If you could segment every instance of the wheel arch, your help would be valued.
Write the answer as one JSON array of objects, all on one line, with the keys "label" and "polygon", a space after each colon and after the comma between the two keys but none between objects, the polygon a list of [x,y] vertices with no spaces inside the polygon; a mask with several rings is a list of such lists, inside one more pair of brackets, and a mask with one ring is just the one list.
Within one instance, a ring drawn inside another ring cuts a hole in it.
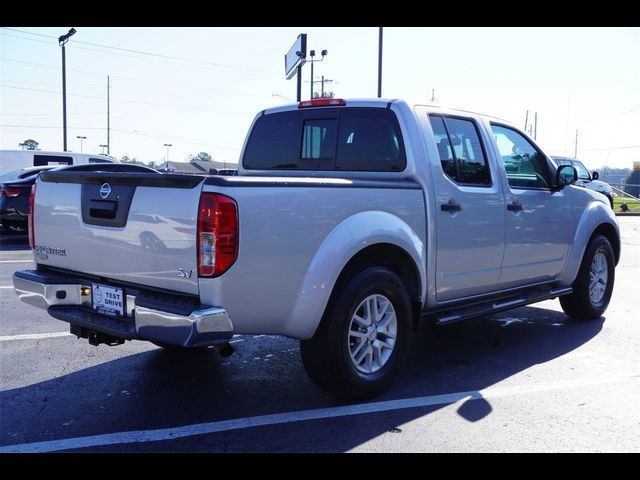
[{"label": "wheel arch", "polygon": [[565,286],[572,285],[577,275],[585,252],[589,244],[595,236],[602,234],[608,239],[613,248],[616,266],[620,258],[621,250],[619,228],[613,211],[600,201],[593,201],[583,211],[578,222],[572,241],[563,273],[559,278],[560,283]]},{"label": "wheel arch", "polygon": [[381,265],[386,266],[396,273],[404,282],[410,295],[413,310],[420,312],[425,295],[426,274],[425,270],[426,260],[425,244],[411,226],[402,219],[388,212],[376,211],[365,211],[349,217],[335,227],[325,239],[310,262],[285,329],[288,335],[301,339],[307,339],[313,336],[326,310],[332,295],[345,279],[357,269],[366,266]]}]

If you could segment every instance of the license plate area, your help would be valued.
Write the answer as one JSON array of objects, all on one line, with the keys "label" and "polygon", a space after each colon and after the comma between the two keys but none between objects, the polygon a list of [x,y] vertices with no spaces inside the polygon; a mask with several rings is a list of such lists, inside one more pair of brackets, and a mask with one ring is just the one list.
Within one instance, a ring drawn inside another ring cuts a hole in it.
[{"label": "license plate area", "polygon": [[123,289],[106,285],[92,283],[92,308],[98,312],[105,315],[124,317],[125,307],[125,299]]}]

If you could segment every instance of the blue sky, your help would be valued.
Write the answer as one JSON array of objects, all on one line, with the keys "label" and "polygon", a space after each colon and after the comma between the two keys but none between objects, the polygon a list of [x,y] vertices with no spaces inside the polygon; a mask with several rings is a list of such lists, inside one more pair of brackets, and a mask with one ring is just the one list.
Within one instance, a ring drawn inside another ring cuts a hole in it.
[{"label": "blue sky", "polygon": [[[296,81],[284,79],[284,55],[299,33],[308,33],[308,49],[329,50],[324,62],[315,64],[315,75],[335,80],[326,87],[342,98],[376,96],[378,27],[186,28],[118,28],[74,26],[78,33],[67,43],[68,149],[80,151],[78,136],[86,136],[84,151],[98,153],[106,140],[106,76],[111,75],[111,154],[117,157],[128,155],[143,161],[163,161],[168,153],[164,143],[170,143],[169,160],[185,160],[188,155],[204,150],[220,161],[236,162],[250,122],[259,110],[295,99]],[[578,155],[591,169],[603,166],[631,168],[633,161],[640,161],[640,28],[390,28],[384,28],[383,96],[428,102],[434,89],[437,104],[492,114],[524,127],[526,111],[538,112],[538,143],[550,154],[573,155],[576,128],[579,132]],[[69,30],[70,26],[50,28],[16,27],[0,29],[0,149],[12,149],[28,137],[39,141],[42,149],[62,150],[61,54],[56,38]],[[309,97],[309,65],[303,68],[303,98]]]}]

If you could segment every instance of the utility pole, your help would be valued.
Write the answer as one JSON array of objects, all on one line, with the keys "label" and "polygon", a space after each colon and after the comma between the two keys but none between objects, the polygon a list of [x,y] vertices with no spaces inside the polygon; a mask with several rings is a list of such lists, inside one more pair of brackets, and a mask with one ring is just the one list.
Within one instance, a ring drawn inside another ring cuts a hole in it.
[{"label": "utility pole", "polygon": [[525,132],[527,132],[528,120],[529,114],[529,110],[527,110],[526,113],[525,119],[525,123],[524,128]]},{"label": "utility pole", "polygon": [[435,88],[432,88],[431,104],[432,103],[436,102],[435,101]]},{"label": "utility pole", "polygon": [[535,141],[537,138],[537,123],[538,116],[537,112],[535,112],[534,121],[534,133],[533,135]]},{"label": "utility pole", "polygon": [[111,77],[107,76],[107,155],[109,155],[110,151],[110,78]]},{"label": "utility pole", "polygon": [[379,27],[379,37],[378,72],[378,82],[377,97],[381,99],[382,87],[382,61],[383,39],[383,27]]},{"label": "utility pole", "polygon": [[[333,82],[333,80],[329,79],[325,79],[325,77],[323,75],[321,78],[320,84],[321,82],[321,94],[320,98],[325,98],[325,93],[324,86],[326,82],[328,84]],[[330,94],[327,94],[326,97],[333,97],[333,92],[330,92]]]},{"label": "utility pole", "polygon": [[574,158],[577,158],[578,144],[578,129],[576,129],[575,146],[574,154]]}]

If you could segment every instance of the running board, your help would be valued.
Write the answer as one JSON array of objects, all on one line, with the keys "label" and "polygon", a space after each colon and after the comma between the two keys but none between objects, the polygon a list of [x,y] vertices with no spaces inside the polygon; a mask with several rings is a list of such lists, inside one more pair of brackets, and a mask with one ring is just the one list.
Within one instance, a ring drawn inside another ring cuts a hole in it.
[{"label": "running board", "polygon": [[573,291],[572,286],[552,289],[546,288],[540,288],[518,295],[464,307],[454,308],[436,313],[426,313],[422,316],[429,318],[437,325],[444,325],[459,321],[481,316],[493,314],[499,312],[558,297],[564,295],[572,293]]}]

